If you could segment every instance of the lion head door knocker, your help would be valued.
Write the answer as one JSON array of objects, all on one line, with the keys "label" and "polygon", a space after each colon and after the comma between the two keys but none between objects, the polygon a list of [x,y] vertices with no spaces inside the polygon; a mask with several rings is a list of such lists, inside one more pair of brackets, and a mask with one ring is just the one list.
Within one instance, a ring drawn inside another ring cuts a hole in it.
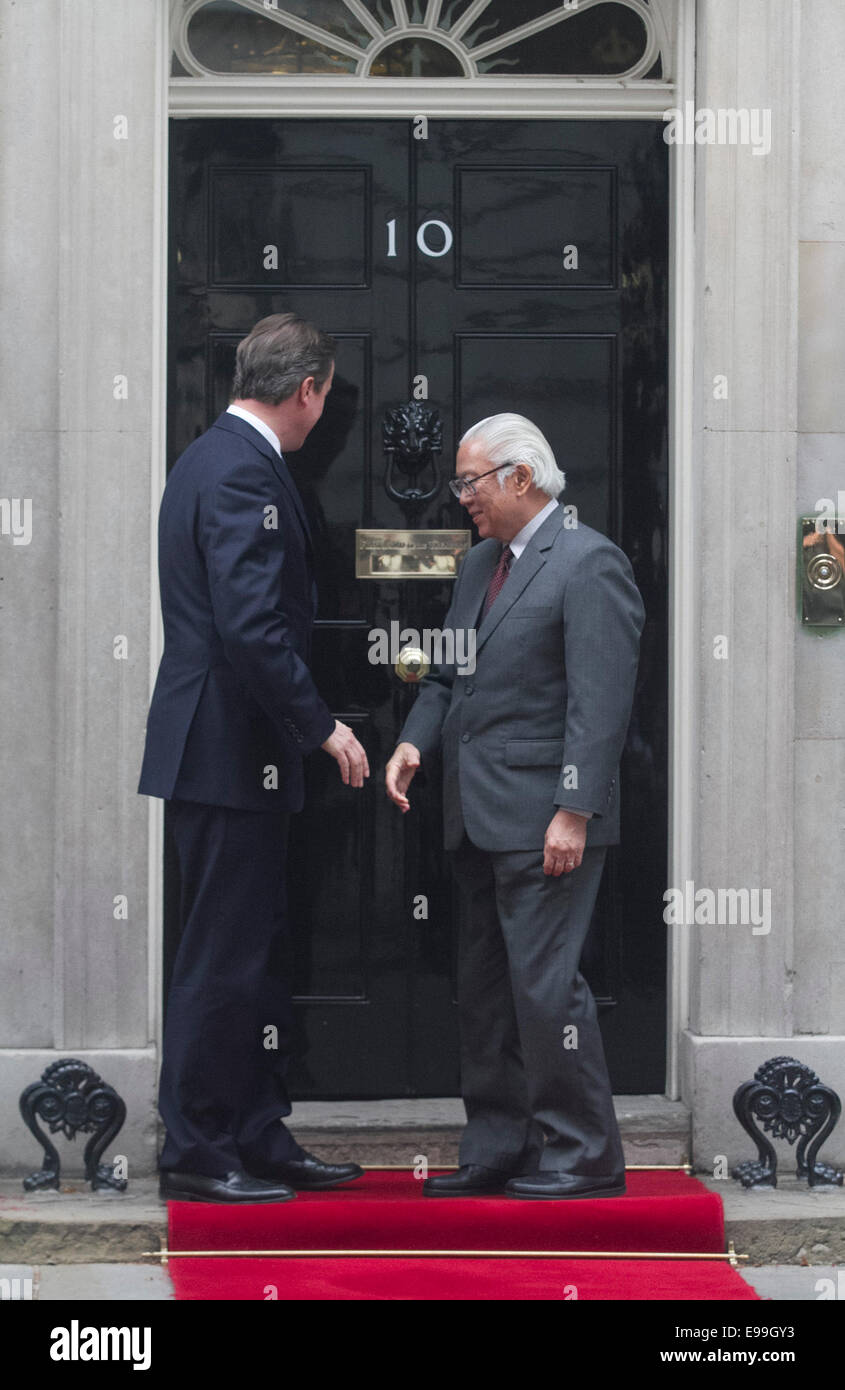
[{"label": "lion head door knocker", "polygon": [[442,425],[439,412],[422,402],[410,402],[386,412],[382,427],[384,452],[386,457],[385,488],[390,497],[412,511],[436,496],[442,484],[436,457],[442,451]]}]

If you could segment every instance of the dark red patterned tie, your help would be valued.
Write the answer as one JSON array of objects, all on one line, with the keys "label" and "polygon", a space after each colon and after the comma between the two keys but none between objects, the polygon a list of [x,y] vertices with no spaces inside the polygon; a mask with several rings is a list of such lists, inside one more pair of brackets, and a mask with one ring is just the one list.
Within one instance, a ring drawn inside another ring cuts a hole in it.
[{"label": "dark red patterned tie", "polygon": [[483,619],[499,594],[508,575],[511,561],[513,557],[510,547],[506,545],[502,552],[497,566],[490,580],[484,605],[481,615]]}]

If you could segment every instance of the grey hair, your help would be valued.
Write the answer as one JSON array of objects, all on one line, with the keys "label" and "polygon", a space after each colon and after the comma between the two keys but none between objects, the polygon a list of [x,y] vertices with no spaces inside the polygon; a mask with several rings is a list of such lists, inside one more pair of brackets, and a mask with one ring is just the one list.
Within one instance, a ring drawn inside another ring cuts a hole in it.
[{"label": "grey hair", "polygon": [[551,445],[536,425],[523,416],[511,413],[503,413],[483,419],[468,429],[460,441],[460,446],[473,440],[483,444],[491,465],[510,462],[513,466],[498,473],[500,487],[504,488],[504,478],[513,472],[517,463],[525,463],[531,470],[534,484],[551,498],[557,498],[565,487],[565,475],[558,467]]},{"label": "grey hair", "polygon": [[292,313],[269,315],[258,322],[238,346],[232,391],[234,399],[253,399],[275,406],[292,396],[306,377],[312,377],[319,391],[329,377],[336,350],[335,340],[314,325]]}]

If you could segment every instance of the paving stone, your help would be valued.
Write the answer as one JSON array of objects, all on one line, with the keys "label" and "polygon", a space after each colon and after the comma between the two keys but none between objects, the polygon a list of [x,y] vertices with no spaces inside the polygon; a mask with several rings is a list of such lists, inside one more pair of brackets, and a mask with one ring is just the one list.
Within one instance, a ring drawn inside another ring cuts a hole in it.
[{"label": "paving stone", "polygon": [[[35,1299],[50,1301],[173,1301],[175,1297],[172,1284],[167,1271],[158,1266],[127,1263],[99,1264],[95,1263],[64,1266],[0,1266],[0,1279],[32,1279]],[[845,1300],[845,1265],[810,1266],[778,1265],[743,1267],[740,1271],[742,1277],[753,1287],[764,1301],[819,1301],[836,1297]]]},{"label": "paving stone", "polygon": [[815,1265],[811,1266],[778,1265],[769,1267],[743,1267],[740,1271],[743,1277],[756,1291],[762,1299],[777,1301],[818,1301],[825,1297],[836,1297],[837,1290],[841,1288],[840,1299],[845,1298],[845,1267]]},{"label": "paving stone", "polygon": [[0,1265],[0,1301],[28,1300],[36,1298],[36,1273],[31,1265]]},{"label": "paving stone", "polygon": [[100,1263],[62,1266],[43,1266],[40,1270],[38,1297],[40,1301],[121,1301],[125,1300],[152,1301],[171,1300],[175,1298],[172,1282],[166,1270],[154,1264]]}]

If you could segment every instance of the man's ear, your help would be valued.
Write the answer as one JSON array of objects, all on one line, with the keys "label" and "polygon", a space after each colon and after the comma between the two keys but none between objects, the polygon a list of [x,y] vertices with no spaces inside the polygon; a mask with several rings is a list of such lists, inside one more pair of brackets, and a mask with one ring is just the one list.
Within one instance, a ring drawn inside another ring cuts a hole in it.
[{"label": "man's ear", "polygon": [[298,395],[301,404],[305,404],[309,401],[310,396],[315,390],[315,380],[313,376],[308,376],[300,384]]}]

